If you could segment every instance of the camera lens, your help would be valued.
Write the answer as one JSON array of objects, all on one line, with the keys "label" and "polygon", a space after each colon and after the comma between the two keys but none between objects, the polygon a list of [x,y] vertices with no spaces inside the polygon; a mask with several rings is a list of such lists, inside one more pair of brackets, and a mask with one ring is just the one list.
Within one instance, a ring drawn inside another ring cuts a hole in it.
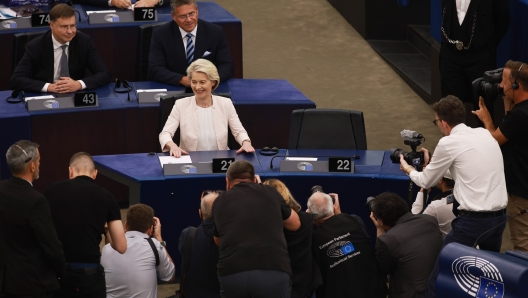
[{"label": "camera lens", "polygon": [[366,203],[365,202],[365,206],[367,210],[367,211],[372,212],[375,202],[375,197],[371,197],[373,196],[369,197],[368,196]]}]

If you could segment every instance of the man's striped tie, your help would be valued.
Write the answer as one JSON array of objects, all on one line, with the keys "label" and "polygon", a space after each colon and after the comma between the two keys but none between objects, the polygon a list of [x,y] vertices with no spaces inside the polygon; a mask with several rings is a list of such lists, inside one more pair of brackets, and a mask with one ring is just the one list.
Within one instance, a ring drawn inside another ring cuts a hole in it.
[{"label": "man's striped tie", "polygon": [[191,33],[187,33],[187,44],[186,51],[187,65],[190,65],[193,60],[194,56],[194,44],[192,39],[192,35]]}]

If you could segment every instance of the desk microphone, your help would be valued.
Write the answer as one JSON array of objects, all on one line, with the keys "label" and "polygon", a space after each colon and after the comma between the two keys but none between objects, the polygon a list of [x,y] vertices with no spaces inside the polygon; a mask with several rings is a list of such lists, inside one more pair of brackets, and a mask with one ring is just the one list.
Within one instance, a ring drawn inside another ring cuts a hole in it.
[{"label": "desk microphone", "polygon": [[6,98],[6,102],[13,104],[14,103],[18,103],[25,102],[25,94],[23,90],[13,90],[10,96]]},{"label": "desk microphone", "polygon": [[273,164],[273,160],[277,157],[287,157],[283,155],[277,155],[275,156],[271,159],[270,165],[268,169],[272,170],[274,169]]},{"label": "desk microphone", "polygon": [[[119,93],[127,93],[127,101],[130,101],[130,92],[135,89],[134,88],[127,80],[122,80],[116,79],[115,85],[114,88],[114,92]],[[117,90],[120,88],[126,88],[126,90]]]},{"label": "desk microphone", "polygon": [[480,235],[479,236],[476,240],[473,246],[475,249],[478,244],[478,240],[484,235],[496,228],[504,224],[520,215],[527,213],[527,211],[528,210],[524,209],[520,211],[516,215],[497,225],[486,231]]}]

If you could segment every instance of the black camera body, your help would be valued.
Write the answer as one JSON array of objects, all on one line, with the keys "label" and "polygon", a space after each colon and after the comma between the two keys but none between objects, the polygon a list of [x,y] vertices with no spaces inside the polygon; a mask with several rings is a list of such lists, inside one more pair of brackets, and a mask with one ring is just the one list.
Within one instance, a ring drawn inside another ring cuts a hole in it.
[{"label": "black camera body", "polygon": [[[322,187],[318,185],[316,185],[311,188],[311,194],[313,194],[317,192],[325,193]],[[332,200],[332,204],[335,204],[335,196],[333,195],[328,195],[330,196]]]},{"label": "black camera body", "polygon": [[503,88],[499,87],[502,80],[502,76],[503,68],[498,69],[492,70],[484,72],[483,77],[475,79],[472,83],[473,95],[473,102],[478,102],[480,96],[482,96],[486,103],[494,102],[497,98],[503,94]]},{"label": "black camera body", "polygon": [[423,165],[424,161],[424,156],[423,152],[407,152],[399,148],[392,148],[390,157],[392,162],[395,163],[400,163],[400,154],[402,154],[404,158],[404,159],[409,165],[413,165],[415,167]]},{"label": "black camera body", "polygon": [[373,212],[373,208],[375,203],[375,197],[371,197],[373,196],[369,197],[368,197],[366,202],[365,205],[367,211],[372,212]]}]

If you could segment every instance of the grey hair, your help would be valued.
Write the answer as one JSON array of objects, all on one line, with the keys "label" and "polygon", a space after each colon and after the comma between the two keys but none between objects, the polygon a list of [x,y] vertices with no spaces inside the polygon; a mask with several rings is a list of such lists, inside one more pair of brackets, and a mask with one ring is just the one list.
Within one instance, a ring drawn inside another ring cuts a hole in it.
[{"label": "grey hair", "polygon": [[216,67],[213,63],[208,60],[204,59],[198,59],[196,60],[190,64],[186,71],[187,71],[187,75],[190,80],[192,80],[192,73],[195,72],[201,72],[206,74],[211,81],[216,81],[215,85],[212,89],[213,91],[217,88],[220,83],[220,78]]},{"label": "grey hair", "polygon": [[176,8],[185,5],[194,4],[195,8],[197,8],[197,5],[196,0],[171,0],[170,3],[171,11],[174,12]]},{"label": "grey hair", "polygon": [[315,220],[321,219],[330,216],[334,214],[334,210],[331,197],[327,194],[319,192],[315,192],[317,193],[312,194],[308,200],[307,205],[310,212],[314,217]]},{"label": "grey hair", "polygon": [[20,174],[24,173],[29,165],[29,161],[26,160],[31,157],[31,160],[35,161],[37,157],[37,149],[39,146],[38,144],[30,141],[25,140],[21,140],[12,145],[7,151],[6,156],[7,163],[13,175],[14,174]]},{"label": "grey hair", "polygon": [[[212,217],[212,206],[214,202],[219,195],[219,193],[210,193],[207,195],[203,197],[201,201],[200,208],[203,219],[208,219]],[[211,197],[214,196],[214,198],[210,199],[208,198]]]}]

